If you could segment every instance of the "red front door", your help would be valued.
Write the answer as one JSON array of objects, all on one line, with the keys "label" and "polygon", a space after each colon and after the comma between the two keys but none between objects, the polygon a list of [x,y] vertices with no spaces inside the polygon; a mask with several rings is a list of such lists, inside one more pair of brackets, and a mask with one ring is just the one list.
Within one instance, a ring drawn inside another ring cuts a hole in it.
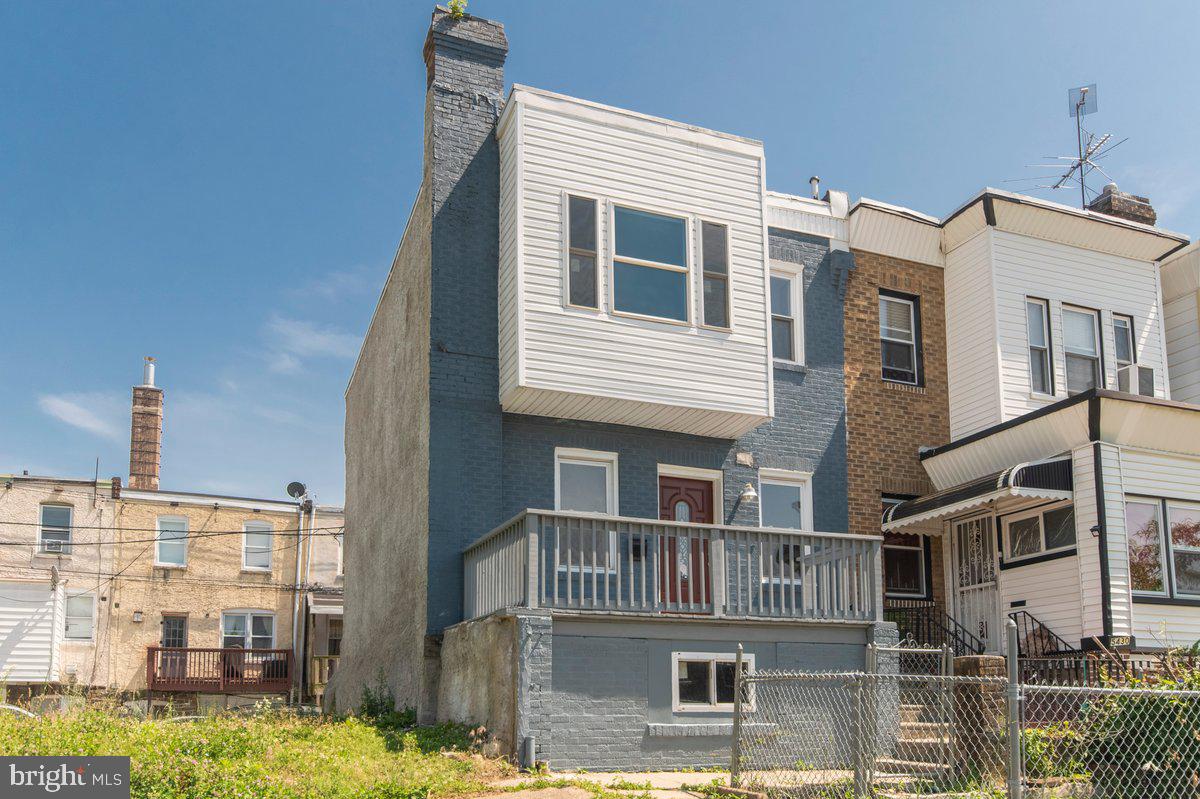
[{"label": "red front door", "polygon": [[[697,535],[670,535],[660,539],[659,557],[660,601],[688,606],[711,604],[711,578],[709,560],[710,551],[708,542]],[[667,520],[709,524],[713,522],[714,494],[712,481],[666,476],[659,476],[660,519]]]}]

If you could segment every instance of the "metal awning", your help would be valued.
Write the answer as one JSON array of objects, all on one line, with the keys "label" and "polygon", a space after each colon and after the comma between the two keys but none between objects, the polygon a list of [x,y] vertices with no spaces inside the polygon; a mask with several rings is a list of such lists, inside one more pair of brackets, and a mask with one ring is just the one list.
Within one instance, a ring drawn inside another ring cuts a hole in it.
[{"label": "metal awning", "polygon": [[1069,457],[1035,463],[1023,463],[969,482],[889,507],[884,513],[882,529],[887,533],[912,525],[983,507],[996,500],[1011,497],[1022,497],[1046,499],[1071,499],[1073,495],[1072,463]]}]

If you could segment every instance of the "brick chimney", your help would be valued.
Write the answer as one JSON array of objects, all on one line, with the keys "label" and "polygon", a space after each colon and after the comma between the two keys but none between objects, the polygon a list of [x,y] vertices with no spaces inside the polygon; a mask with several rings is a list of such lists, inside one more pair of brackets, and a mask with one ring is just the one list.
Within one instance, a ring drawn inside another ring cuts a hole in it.
[{"label": "brick chimney", "polygon": [[134,490],[158,490],[159,484],[163,422],[163,390],[154,384],[155,374],[155,359],[147,355],[144,364],[143,383],[132,388],[132,413],[129,479],[128,488]]},{"label": "brick chimney", "polygon": [[1156,223],[1157,216],[1148,198],[1130,194],[1119,190],[1116,183],[1109,183],[1104,188],[1103,193],[1088,205],[1088,210],[1152,226]]}]

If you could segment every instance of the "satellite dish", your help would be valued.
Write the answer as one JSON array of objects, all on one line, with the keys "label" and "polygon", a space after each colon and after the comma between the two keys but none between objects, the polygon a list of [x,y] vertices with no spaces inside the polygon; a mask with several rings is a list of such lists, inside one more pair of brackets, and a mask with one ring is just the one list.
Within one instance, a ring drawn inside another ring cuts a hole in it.
[{"label": "satellite dish", "polygon": [[300,482],[296,481],[288,484],[286,490],[288,495],[296,499],[299,499],[305,495],[307,491],[306,486]]}]

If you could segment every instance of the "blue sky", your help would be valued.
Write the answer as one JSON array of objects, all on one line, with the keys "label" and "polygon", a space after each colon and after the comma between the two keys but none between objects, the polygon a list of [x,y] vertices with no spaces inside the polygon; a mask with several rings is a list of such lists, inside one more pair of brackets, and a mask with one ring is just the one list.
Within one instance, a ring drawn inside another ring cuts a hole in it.
[{"label": "blue sky", "polygon": [[[139,380],[142,355],[155,354],[167,399],[163,487],[274,497],[292,480],[306,481],[321,501],[341,501],[343,390],[419,181],[424,69],[420,54],[431,2],[60,2],[27,0],[0,4],[0,381],[0,470],[90,476],[98,456],[101,476],[127,473],[129,387]],[[802,193],[815,173],[829,186],[943,215],[984,185],[1022,189],[1004,180],[1041,174],[1024,166],[1074,148],[1074,129],[1065,111],[1068,86],[1098,82],[1100,112],[1088,119],[1094,129],[1131,138],[1106,161],[1122,188],[1150,196],[1165,227],[1194,235],[1200,225],[1200,165],[1193,146],[1200,119],[1196,41],[1200,4],[1181,3],[908,3],[525,2],[472,0],[469,11],[505,22],[510,42],[507,79],[756,138],[767,144],[769,188]]]}]

